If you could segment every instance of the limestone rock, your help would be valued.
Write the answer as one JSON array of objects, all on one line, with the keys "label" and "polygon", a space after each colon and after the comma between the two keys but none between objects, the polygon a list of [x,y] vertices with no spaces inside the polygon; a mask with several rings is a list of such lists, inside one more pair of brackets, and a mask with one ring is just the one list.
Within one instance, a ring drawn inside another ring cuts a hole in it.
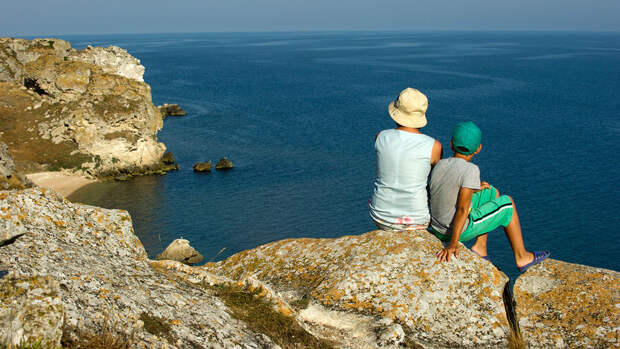
[{"label": "limestone rock", "polygon": [[55,348],[60,347],[64,317],[63,305],[60,295],[58,282],[49,276],[14,277],[10,275],[0,279],[0,344],[19,346],[21,344],[31,344],[38,341],[41,348]]},{"label": "limestone rock", "polygon": [[[24,235],[27,231],[22,219],[20,216],[10,215],[6,215],[0,221],[0,247],[8,244],[13,242],[17,238]],[[0,194],[0,200],[4,199],[10,195],[10,193],[3,190]]]},{"label": "limestone rock", "polygon": [[156,107],[160,110],[161,115],[164,119],[168,116],[184,116],[186,115],[186,111],[181,108],[178,104],[167,104],[167,103]]},{"label": "limestone rock", "polygon": [[156,133],[164,125],[159,112],[152,102],[150,88],[142,79],[144,67],[124,50],[116,47],[74,50],[67,41],[52,39],[38,39],[32,40],[0,38],[0,140],[6,143],[14,157],[17,170],[55,170],[64,168],[83,171],[94,176],[112,176],[122,173],[129,173],[159,169],[165,146],[157,141]]},{"label": "limestone rock", "polygon": [[[7,225],[7,220],[18,221],[25,227],[26,233],[12,244],[0,247],[0,270],[7,270],[16,278],[32,278],[44,274],[59,282],[58,294],[64,307],[65,315],[66,337],[76,341],[81,333],[100,334],[104,324],[113,320],[112,327],[113,333],[133,334],[134,347],[163,348],[271,348],[277,347],[270,339],[249,329],[246,324],[232,317],[227,306],[208,289],[173,280],[153,270],[142,245],[134,234],[129,213],[121,210],[110,210],[69,202],[53,192],[38,188],[0,193],[0,224]],[[149,319],[161,324],[159,330],[144,321]],[[0,326],[5,332],[6,322],[0,321]],[[0,286],[0,294],[4,294],[7,288]]]},{"label": "limestone rock", "polygon": [[8,150],[7,144],[0,142],[0,168],[4,171],[1,175],[7,175],[12,173],[15,172],[15,168],[13,159]]},{"label": "limestone rock", "polygon": [[239,282],[255,279],[298,311],[293,315],[317,336],[336,341],[343,347],[380,347],[389,343],[396,345],[405,342],[427,348],[444,347],[505,347],[509,330],[501,294],[508,277],[461,245],[460,259],[445,263],[436,262],[435,253],[443,247],[440,241],[426,231],[406,233],[374,231],[358,236],[347,236],[336,239],[289,239],[275,242],[233,255],[224,261],[194,268]]},{"label": "limestone rock", "polygon": [[[13,158],[9,152],[6,144],[0,141],[0,190],[21,189],[27,188],[32,186],[32,184],[23,174],[16,172]],[[0,236],[4,235],[0,231]]]},{"label": "limestone rock", "polygon": [[143,82],[143,75],[145,71],[145,67],[141,65],[140,61],[131,55],[125,50],[119,47],[111,46],[106,48],[100,47],[93,47],[89,45],[86,49],[72,52],[70,59],[91,64],[97,66],[101,67],[103,72],[121,76],[138,81]]},{"label": "limestone rock", "polygon": [[517,313],[521,330],[529,348],[611,348],[619,345],[620,331],[620,273],[615,271],[568,263],[551,259],[530,268],[527,272],[519,276],[514,287]]},{"label": "limestone rock", "polygon": [[233,168],[233,163],[225,157],[222,157],[218,162],[216,165],[216,170],[228,170]]},{"label": "limestone rock", "polygon": [[204,257],[198,252],[190,245],[188,240],[184,239],[175,239],[162,253],[156,256],[156,260],[173,260],[181,262],[185,264],[193,264],[201,262]]},{"label": "limestone rock", "polygon": [[194,164],[193,169],[195,172],[211,172],[212,166],[212,162],[210,161],[208,162],[196,162],[198,163]]}]

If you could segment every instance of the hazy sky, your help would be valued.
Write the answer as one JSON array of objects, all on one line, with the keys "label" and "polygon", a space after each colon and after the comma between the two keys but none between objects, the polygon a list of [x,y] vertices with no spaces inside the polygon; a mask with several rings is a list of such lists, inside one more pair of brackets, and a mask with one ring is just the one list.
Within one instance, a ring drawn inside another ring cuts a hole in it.
[{"label": "hazy sky", "polygon": [[214,31],[296,31],[319,30],[568,30],[603,30],[620,31],[620,0],[328,0],[107,0],[2,0],[0,15],[0,36],[71,34],[116,33],[209,32]]}]

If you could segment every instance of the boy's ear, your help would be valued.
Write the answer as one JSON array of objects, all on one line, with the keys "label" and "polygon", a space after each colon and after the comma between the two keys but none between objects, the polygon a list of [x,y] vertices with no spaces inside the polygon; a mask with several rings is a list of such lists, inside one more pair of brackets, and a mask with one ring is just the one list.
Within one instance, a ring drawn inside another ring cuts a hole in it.
[{"label": "boy's ear", "polygon": [[481,150],[482,148],[482,144],[480,144],[478,148],[474,153],[474,154],[478,154]]}]

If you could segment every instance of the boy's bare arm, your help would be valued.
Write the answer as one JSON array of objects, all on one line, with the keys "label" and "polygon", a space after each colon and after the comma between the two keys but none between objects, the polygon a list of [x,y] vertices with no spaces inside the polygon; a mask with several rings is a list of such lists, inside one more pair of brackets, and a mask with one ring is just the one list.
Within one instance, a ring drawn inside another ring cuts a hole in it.
[{"label": "boy's bare arm", "polygon": [[462,231],[468,216],[474,189],[461,187],[458,194],[456,211],[453,219],[451,240],[449,245],[437,253],[437,259],[441,261],[449,261],[452,254],[456,257],[458,257],[458,242]]},{"label": "boy's bare arm", "polygon": [[491,187],[491,186],[488,182],[482,181],[480,183],[480,189],[476,190],[475,188],[473,191],[474,193],[477,192],[481,191],[485,189],[490,189]]},{"label": "boy's bare arm", "polygon": [[441,160],[443,153],[442,144],[437,141],[435,141],[432,149],[431,158],[430,163],[431,161],[431,166],[437,165],[436,164]]}]

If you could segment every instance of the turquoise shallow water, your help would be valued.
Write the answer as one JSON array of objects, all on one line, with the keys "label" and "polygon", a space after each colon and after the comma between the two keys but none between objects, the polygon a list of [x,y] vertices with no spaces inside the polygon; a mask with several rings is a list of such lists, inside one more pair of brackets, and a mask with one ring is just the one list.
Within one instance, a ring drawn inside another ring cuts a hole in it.
[{"label": "turquoise shallow water", "polygon": [[[412,85],[429,96],[428,125],[423,131],[441,141],[447,150],[451,130],[459,121],[474,120],[483,130],[483,151],[475,158],[484,179],[514,198],[520,215],[527,248],[552,250],[552,257],[566,261],[620,270],[620,208],[618,138],[620,134],[620,33],[516,33],[458,32],[422,33],[350,32],[346,33],[244,33],[129,35],[63,37],[79,48],[90,45],[119,45],[141,60],[146,69],[145,79],[151,86],[155,104],[178,103],[189,112],[185,118],[168,118],[159,136],[180,163],[181,171],[160,177],[142,177],[128,182],[95,184],[76,193],[71,199],[105,207],[128,209],[132,215],[136,231],[152,257],[176,237],[185,237],[210,261],[271,241],[296,237],[335,237],[347,234],[358,234],[374,229],[366,211],[376,168],[372,141],[378,130],[393,127],[386,106],[404,88]],[[510,247],[500,229],[489,237],[489,247],[494,263],[514,277],[515,273]],[[225,155],[235,163],[235,170],[202,175],[193,173],[192,166],[196,161],[215,160]]]}]

